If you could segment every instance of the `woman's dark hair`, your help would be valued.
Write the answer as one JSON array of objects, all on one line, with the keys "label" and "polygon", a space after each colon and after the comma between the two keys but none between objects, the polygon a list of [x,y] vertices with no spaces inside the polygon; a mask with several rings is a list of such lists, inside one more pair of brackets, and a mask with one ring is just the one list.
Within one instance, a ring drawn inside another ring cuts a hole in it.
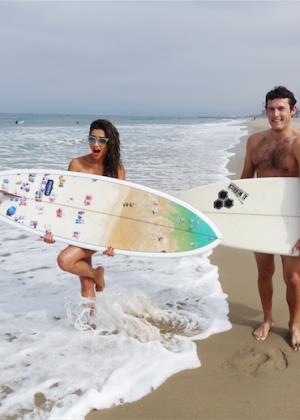
[{"label": "woman's dark hair", "polygon": [[119,177],[118,176],[118,169],[121,163],[120,154],[120,143],[118,130],[116,128],[109,120],[99,119],[92,122],[90,126],[90,130],[89,133],[96,129],[101,129],[104,131],[105,135],[109,140],[107,144],[108,146],[108,152],[105,159],[104,166],[104,171],[103,175],[115,178]]},{"label": "woman's dark hair", "polygon": [[293,93],[283,86],[277,86],[266,94],[265,107],[267,110],[268,102],[269,100],[280,99],[288,98],[289,100],[290,109],[292,110],[296,104],[297,102]]}]

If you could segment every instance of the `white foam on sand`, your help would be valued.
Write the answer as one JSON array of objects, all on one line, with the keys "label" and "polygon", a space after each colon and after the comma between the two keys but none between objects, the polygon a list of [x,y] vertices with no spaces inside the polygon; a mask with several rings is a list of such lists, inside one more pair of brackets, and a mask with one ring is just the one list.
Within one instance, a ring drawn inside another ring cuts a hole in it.
[{"label": "white foam on sand", "polygon": [[1,403],[0,416],[18,415],[23,419],[69,419],[82,418],[93,408],[102,408],[138,399],[155,389],[170,376],[179,371],[200,366],[194,339],[229,329],[231,325],[227,319],[228,306],[218,280],[217,268],[210,264],[207,256],[167,260],[135,259],[118,255],[112,259],[102,256],[95,257],[96,263],[104,263],[107,268],[107,290],[97,295],[95,313],[89,316],[87,304],[80,299],[78,281],[76,277],[62,272],[53,264],[61,245],[48,246],[35,238],[25,235],[20,235],[20,231],[5,226],[0,247],[1,277],[0,369],[2,373],[0,380]]}]

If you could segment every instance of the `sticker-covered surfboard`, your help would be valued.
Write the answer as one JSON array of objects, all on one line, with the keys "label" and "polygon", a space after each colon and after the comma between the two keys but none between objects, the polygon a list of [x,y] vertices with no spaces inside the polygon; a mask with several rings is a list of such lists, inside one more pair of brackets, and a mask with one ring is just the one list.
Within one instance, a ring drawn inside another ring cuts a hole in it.
[{"label": "sticker-covered surfboard", "polygon": [[286,255],[293,255],[292,250],[293,246],[300,237],[300,178],[274,177],[276,178],[261,178],[237,180],[228,180],[195,188],[188,191],[184,191],[179,194],[180,198],[198,209],[208,216],[220,229],[222,236],[222,245],[266,253]]},{"label": "sticker-covered surfboard", "polygon": [[202,213],[178,199],[163,193],[129,182],[88,174],[55,170],[30,169],[0,172],[0,220],[25,230],[42,235],[47,231],[51,231],[55,239],[84,248],[94,250],[101,250],[110,245],[121,253],[151,256],[180,256],[198,253],[212,248],[220,242],[220,235],[217,228]]}]

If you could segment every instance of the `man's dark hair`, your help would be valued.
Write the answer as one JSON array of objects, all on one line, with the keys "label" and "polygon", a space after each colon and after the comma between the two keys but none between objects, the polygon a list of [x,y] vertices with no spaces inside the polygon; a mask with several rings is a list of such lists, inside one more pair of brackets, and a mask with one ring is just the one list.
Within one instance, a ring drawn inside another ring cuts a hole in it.
[{"label": "man's dark hair", "polygon": [[269,100],[280,99],[288,98],[291,111],[293,109],[297,102],[293,93],[283,86],[277,86],[266,94],[265,107],[267,109],[268,102]]},{"label": "man's dark hair", "polygon": [[92,122],[90,126],[90,129],[89,133],[96,129],[101,129],[104,131],[105,135],[109,140],[107,144],[108,146],[108,152],[105,159],[104,166],[104,171],[103,175],[115,178],[119,177],[118,176],[118,169],[121,164],[120,153],[120,143],[118,130],[116,128],[109,120],[99,119]]}]

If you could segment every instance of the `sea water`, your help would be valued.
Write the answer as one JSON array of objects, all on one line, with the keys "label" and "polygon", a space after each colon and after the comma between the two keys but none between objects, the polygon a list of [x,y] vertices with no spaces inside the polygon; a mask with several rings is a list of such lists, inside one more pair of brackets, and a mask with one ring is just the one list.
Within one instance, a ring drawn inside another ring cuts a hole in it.
[{"label": "sea water", "polygon": [[[3,223],[0,226],[0,372],[0,418],[33,419],[82,419],[93,408],[101,409],[136,400],[151,392],[173,374],[185,369],[200,367],[195,341],[229,329],[228,305],[218,277],[218,269],[209,262],[209,254],[175,259],[150,259],[116,255],[113,259],[98,253],[94,258],[94,265],[104,265],[106,273],[106,290],[97,296],[95,314],[89,315],[89,303],[81,300],[79,282],[75,276],[61,271],[56,264],[57,253],[66,246],[60,242],[49,246],[36,237]],[[111,117],[111,121],[119,128],[122,147],[122,157],[128,180],[175,195],[178,191],[220,180],[229,175],[226,165],[231,154],[230,150],[247,131],[245,121],[229,119],[137,118]],[[87,137],[89,124],[97,116],[63,115],[16,115],[1,114],[0,119],[0,170],[19,168],[53,168],[66,169],[71,158],[88,153]],[[24,121],[21,125],[16,124],[16,119]]]}]

